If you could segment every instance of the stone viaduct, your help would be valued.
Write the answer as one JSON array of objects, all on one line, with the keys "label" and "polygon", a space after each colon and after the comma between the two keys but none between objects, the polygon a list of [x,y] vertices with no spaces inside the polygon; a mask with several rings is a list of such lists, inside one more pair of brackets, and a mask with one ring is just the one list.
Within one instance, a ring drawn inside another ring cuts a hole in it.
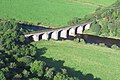
[{"label": "stone viaduct", "polygon": [[30,38],[31,37],[33,41],[46,40],[52,39],[57,40],[62,39],[66,39],[70,38],[75,37],[76,34],[82,34],[84,30],[86,30],[90,29],[90,27],[92,23],[93,22],[86,22],[86,23],[78,25],[68,27],[57,29],[51,30],[47,30],[34,33],[25,34],[25,37]]}]

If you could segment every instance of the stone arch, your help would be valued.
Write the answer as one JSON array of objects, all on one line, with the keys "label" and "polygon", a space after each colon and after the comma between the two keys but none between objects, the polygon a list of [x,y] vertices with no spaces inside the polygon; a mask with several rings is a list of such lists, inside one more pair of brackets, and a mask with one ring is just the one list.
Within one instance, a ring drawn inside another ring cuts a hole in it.
[{"label": "stone arch", "polygon": [[75,28],[75,34],[77,34],[77,29],[78,29],[80,25],[77,25]]},{"label": "stone arch", "polygon": [[34,34],[33,37],[34,42],[35,41],[39,41],[39,35],[38,34]]},{"label": "stone arch", "polygon": [[75,29],[74,28],[70,28],[69,31],[69,36],[75,36]]},{"label": "stone arch", "polygon": [[42,40],[42,35],[44,34],[40,34],[39,36],[39,40]]},{"label": "stone arch", "polygon": [[61,40],[61,34],[62,30],[59,30],[58,33],[58,40]]},{"label": "stone arch", "polygon": [[49,36],[49,34],[48,33],[44,33],[42,36],[42,40],[48,40]]},{"label": "stone arch", "polygon": [[69,38],[70,40],[74,40],[75,34],[75,29],[74,28],[70,28],[69,31]]},{"label": "stone arch", "polygon": [[49,39],[48,37],[49,41],[52,37],[52,33],[54,32],[50,32],[49,35]]},{"label": "stone arch", "polygon": [[84,25],[83,26],[83,31],[88,30],[90,29],[91,25],[92,24],[88,23]]},{"label": "stone arch", "polygon": [[78,28],[77,26],[77,34],[82,34],[83,32],[83,26],[79,26]]},{"label": "stone arch", "polygon": [[84,33],[85,29],[86,24],[84,24],[83,26],[82,24],[83,30]]},{"label": "stone arch", "polygon": [[89,23],[85,25],[85,30],[91,29],[90,28],[91,24]]},{"label": "stone arch", "polygon": [[60,38],[63,39],[67,39],[68,35],[68,33],[67,35],[68,30],[62,30],[61,33]]},{"label": "stone arch", "polygon": [[77,34],[78,25],[75,29],[75,34]]},{"label": "stone arch", "polygon": [[52,37],[51,38],[55,40],[58,40],[58,31],[54,31],[52,34]]}]

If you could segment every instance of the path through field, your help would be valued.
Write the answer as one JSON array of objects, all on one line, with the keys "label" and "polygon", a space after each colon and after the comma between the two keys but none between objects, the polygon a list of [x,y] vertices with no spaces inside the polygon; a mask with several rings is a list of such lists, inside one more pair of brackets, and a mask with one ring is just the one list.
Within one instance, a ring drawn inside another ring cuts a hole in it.
[{"label": "path through field", "polygon": [[77,3],[82,4],[89,6],[91,6],[100,7],[100,6],[104,7],[106,6],[102,4],[98,4],[100,5],[94,3],[85,1],[73,0],[67,0],[73,3]]}]

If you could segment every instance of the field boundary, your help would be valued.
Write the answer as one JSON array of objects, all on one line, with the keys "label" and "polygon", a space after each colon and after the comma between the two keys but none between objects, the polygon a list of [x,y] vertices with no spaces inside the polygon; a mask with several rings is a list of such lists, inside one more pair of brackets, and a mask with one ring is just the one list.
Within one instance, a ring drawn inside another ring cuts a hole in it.
[{"label": "field boundary", "polygon": [[90,2],[83,1],[73,0],[68,0],[71,2],[82,4],[92,6],[98,7],[102,6],[103,7],[107,7],[105,5],[101,5],[100,3],[100,5]]}]

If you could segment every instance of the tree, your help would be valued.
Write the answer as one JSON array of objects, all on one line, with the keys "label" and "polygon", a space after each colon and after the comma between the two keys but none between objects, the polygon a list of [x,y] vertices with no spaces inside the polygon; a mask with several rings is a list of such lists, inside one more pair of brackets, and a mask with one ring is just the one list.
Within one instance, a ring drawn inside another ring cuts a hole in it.
[{"label": "tree", "polygon": [[73,20],[68,21],[68,25],[72,25],[70,26],[74,25],[79,24],[81,19],[76,17],[72,19]]},{"label": "tree", "polygon": [[101,29],[100,25],[96,22],[93,23],[91,28],[93,32],[95,32],[96,35],[100,35],[101,33]]},{"label": "tree", "polygon": [[35,60],[34,62],[30,64],[30,70],[34,76],[35,75],[36,75],[40,77],[43,76],[43,72],[44,74],[43,70],[45,66],[45,63],[44,62]]},{"label": "tree", "polygon": [[[18,25],[11,26],[14,27],[7,30],[4,32],[3,33],[1,36],[0,41],[0,52],[1,52],[0,56],[1,62],[0,61],[1,67],[0,65],[0,70],[2,70],[7,80],[8,79],[12,80],[16,79],[20,79],[28,77],[30,74],[29,70],[30,64],[31,63],[35,60],[33,56],[36,54],[36,49],[37,51],[36,47],[31,44],[27,43],[26,40],[26,39],[23,33],[17,26]],[[10,23],[11,24],[10,26],[14,24]],[[24,75],[21,74],[25,73],[24,74]],[[9,25],[8,26],[9,28]]]},{"label": "tree", "polygon": [[102,18],[99,22],[99,23],[102,28],[102,35],[107,36],[109,32],[108,27],[108,19],[106,18]]},{"label": "tree", "polygon": [[30,72],[25,69],[24,68],[23,72],[22,72],[24,77],[27,78],[29,77],[30,73]]},{"label": "tree", "polygon": [[0,80],[6,80],[6,79],[3,72],[1,70],[0,72]]},{"label": "tree", "polygon": [[56,68],[48,68],[47,66],[46,71],[46,72],[44,76],[47,78],[45,79],[52,79],[54,75],[55,69]]},{"label": "tree", "polygon": [[68,78],[64,75],[60,73],[57,73],[56,76],[55,75],[53,80],[68,80]]},{"label": "tree", "polygon": [[110,31],[109,35],[110,33],[110,36],[116,36],[117,32],[116,31],[117,28],[114,23],[110,23],[109,22],[108,27]]}]

